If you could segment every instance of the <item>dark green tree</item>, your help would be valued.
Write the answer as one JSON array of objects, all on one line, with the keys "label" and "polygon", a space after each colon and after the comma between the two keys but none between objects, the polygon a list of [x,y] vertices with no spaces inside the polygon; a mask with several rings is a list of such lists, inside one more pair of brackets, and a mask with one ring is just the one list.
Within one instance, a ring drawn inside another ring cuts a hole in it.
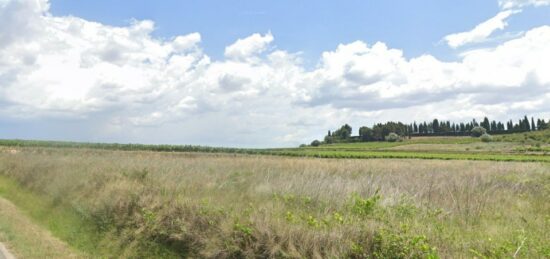
[{"label": "dark green tree", "polygon": [[364,126],[359,129],[359,135],[362,141],[373,141],[374,139],[374,133],[372,129],[368,127]]},{"label": "dark green tree", "polygon": [[439,121],[436,119],[434,119],[432,124],[433,132],[436,133],[440,132],[440,128]]},{"label": "dark green tree", "polygon": [[483,122],[480,123],[480,126],[490,131],[491,130],[490,127],[490,123],[488,118],[486,117],[484,117]]}]

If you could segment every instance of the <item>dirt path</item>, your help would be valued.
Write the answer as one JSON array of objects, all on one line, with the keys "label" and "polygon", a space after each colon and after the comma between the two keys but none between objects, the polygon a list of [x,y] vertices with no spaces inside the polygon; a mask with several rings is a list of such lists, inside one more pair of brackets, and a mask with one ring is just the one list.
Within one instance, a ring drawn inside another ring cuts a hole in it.
[{"label": "dirt path", "polygon": [[[5,246],[0,243],[0,259],[29,258],[80,258],[85,257],[76,252],[66,244],[52,235],[45,229],[37,225],[8,200],[0,198],[0,240]],[[6,248],[9,247],[9,253]]]},{"label": "dirt path", "polygon": [[0,259],[15,259],[15,258],[6,248],[1,242],[0,244]]}]

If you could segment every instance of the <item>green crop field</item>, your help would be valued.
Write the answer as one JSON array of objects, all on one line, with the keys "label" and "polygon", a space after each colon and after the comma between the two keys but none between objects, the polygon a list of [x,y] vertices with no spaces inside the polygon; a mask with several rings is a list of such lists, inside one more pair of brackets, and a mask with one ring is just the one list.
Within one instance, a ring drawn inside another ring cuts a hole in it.
[{"label": "green crop field", "polygon": [[[546,144],[549,130],[542,132],[534,132],[526,134],[518,134],[498,136],[497,141],[487,143],[481,142],[478,138],[466,137],[422,137],[407,139],[401,142],[377,142],[334,144],[323,145],[316,147],[306,147],[291,149],[276,150],[272,153],[293,156],[310,156],[324,158],[400,158],[423,159],[487,160],[496,161],[517,161],[550,162],[550,145]],[[525,139],[531,140],[526,143]]]}]

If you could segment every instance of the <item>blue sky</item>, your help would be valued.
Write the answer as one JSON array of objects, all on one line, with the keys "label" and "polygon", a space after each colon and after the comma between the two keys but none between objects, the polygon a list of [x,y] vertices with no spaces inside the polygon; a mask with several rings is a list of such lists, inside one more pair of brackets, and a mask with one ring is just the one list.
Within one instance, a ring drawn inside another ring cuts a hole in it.
[{"label": "blue sky", "polygon": [[[157,28],[153,35],[169,38],[178,35],[199,31],[203,37],[202,46],[209,55],[216,58],[223,58],[223,49],[237,39],[256,33],[272,32],[277,38],[276,47],[294,52],[303,52],[307,62],[316,62],[321,52],[334,48],[339,44],[360,40],[370,43],[381,41],[394,48],[403,49],[406,56],[413,57],[426,53],[430,53],[444,59],[452,58],[453,54],[440,40],[446,35],[455,32],[468,30],[494,15],[500,10],[497,1],[466,0],[462,1],[413,1],[407,0],[389,1],[373,0],[333,1],[295,1],[291,0],[275,1],[192,1],[166,0],[162,1],[132,0],[123,0],[111,1],[105,0],[87,1],[53,0],[51,10],[54,15],[72,15],[107,24],[121,26],[127,25],[129,20],[133,18],[140,20],[147,19],[155,21]],[[509,27],[509,31],[521,31],[537,25],[550,24],[550,8],[527,8],[522,14],[513,18],[514,22]]]},{"label": "blue sky", "polygon": [[326,132],[347,122],[356,128],[390,120],[408,122],[439,119],[461,122],[487,117],[498,120],[520,119],[525,115],[550,118],[550,0],[380,1],[168,1],[122,0],[113,1],[29,0],[0,0],[0,138],[11,138],[133,143],[194,144],[217,146],[262,147],[294,146],[323,136]]}]

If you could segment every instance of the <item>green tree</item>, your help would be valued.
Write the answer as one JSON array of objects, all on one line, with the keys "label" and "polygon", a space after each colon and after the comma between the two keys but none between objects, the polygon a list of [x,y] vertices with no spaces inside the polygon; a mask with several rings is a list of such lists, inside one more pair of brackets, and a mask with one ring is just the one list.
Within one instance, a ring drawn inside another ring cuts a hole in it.
[{"label": "green tree", "polygon": [[339,129],[333,132],[332,136],[335,137],[345,140],[349,138],[351,136],[352,132],[352,127],[347,124],[345,124]]},{"label": "green tree", "polygon": [[471,131],[471,136],[474,137],[479,137],[486,133],[487,132],[485,128],[480,126],[478,126],[474,127]]},{"label": "green tree", "polygon": [[433,129],[433,132],[436,133],[440,132],[440,125],[438,120],[436,119],[434,119],[432,124],[433,126],[432,125]]},{"label": "green tree", "polygon": [[490,125],[489,119],[486,117],[485,116],[483,122],[480,123],[480,126],[490,131],[491,130]]},{"label": "green tree", "polygon": [[374,139],[374,133],[372,129],[368,127],[364,126],[359,129],[359,135],[362,141],[373,141]]}]

